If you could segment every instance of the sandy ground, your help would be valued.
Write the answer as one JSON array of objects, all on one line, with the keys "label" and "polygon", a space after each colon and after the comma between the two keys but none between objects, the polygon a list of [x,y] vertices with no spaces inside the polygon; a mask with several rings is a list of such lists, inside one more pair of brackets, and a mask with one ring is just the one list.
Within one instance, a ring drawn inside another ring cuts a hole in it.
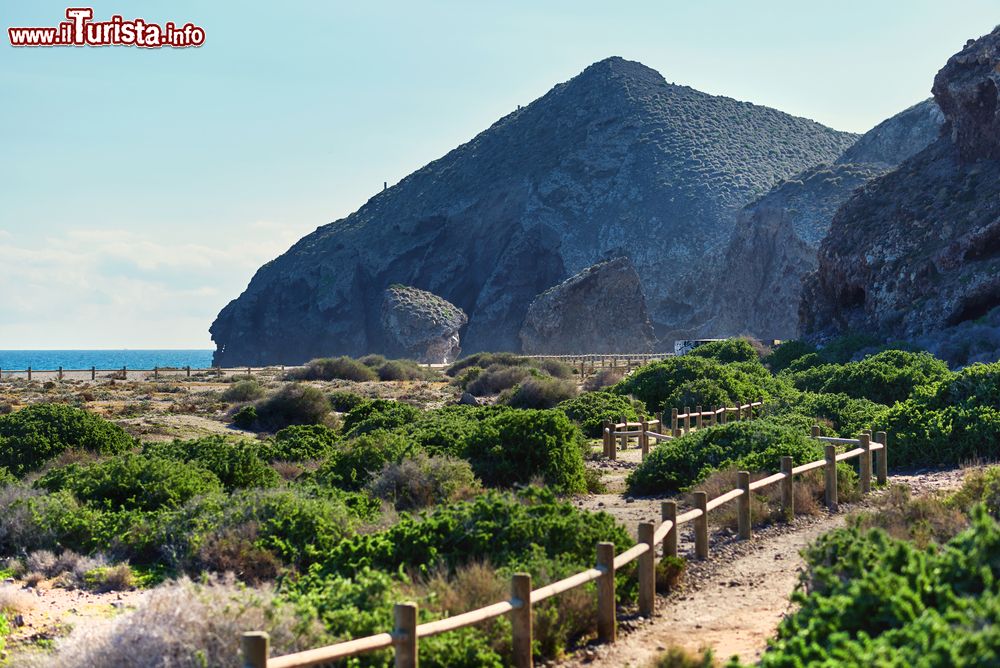
[{"label": "sandy ground", "polygon": [[21,613],[11,619],[12,633],[7,637],[8,648],[15,651],[66,635],[76,625],[92,626],[108,623],[119,614],[133,608],[146,592],[141,590],[101,593],[94,593],[81,590],[70,590],[52,586],[47,582],[42,582],[36,587],[25,587],[23,583],[9,582],[2,587],[16,589]]},{"label": "sandy ground", "polygon": [[[668,646],[677,645],[693,651],[710,647],[720,660],[737,654],[744,663],[759,658],[783,617],[792,610],[790,599],[805,565],[800,552],[821,535],[844,524],[850,512],[863,508],[865,504],[843,507],[840,513],[797,518],[795,523],[774,525],[756,532],[752,541],[738,541],[724,535],[713,535],[711,559],[706,562],[691,561],[683,590],[668,597],[658,597],[657,615],[650,620],[626,618],[621,621],[618,642],[612,646],[595,645],[581,650],[560,665],[604,667],[646,666]],[[918,496],[961,486],[963,472],[959,469],[940,471],[923,471],[892,475],[890,481],[895,484],[906,484]],[[630,503],[615,495],[604,495],[595,502],[632,527],[637,519],[657,519],[659,514],[659,500],[637,499]],[[680,551],[691,559],[693,550],[693,538],[689,524],[682,533]]]}]

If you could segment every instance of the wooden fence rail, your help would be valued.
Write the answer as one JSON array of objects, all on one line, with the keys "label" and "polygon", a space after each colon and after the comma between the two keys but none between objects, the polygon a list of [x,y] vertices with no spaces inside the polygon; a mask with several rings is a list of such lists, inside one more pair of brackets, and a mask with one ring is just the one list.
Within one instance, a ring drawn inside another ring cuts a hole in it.
[{"label": "wooden fence rail", "polygon": [[151,378],[155,379],[181,376],[187,378],[205,374],[227,376],[283,373],[289,370],[305,368],[304,366],[283,366],[278,365],[266,367],[215,367],[199,368],[188,366],[174,367],[130,368],[126,366],[111,369],[94,367],[84,368],[73,368],[39,369],[31,367],[20,369],[0,368],[0,381],[22,378],[29,380],[46,378],[62,380],[71,378],[97,380],[98,376],[117,379],[140,378]]},{"label": "wooden fence rail", "polygon": [[[629,422],[623,416],[618,424],[605,420],[603,427],[603,457],[616,461],[618,447],[623,450],[627,448],[632,437],[636,437],[643,461],[649,453],[650,439],[658,442],[674,439],[697,430],[718,424],[727,424],[730,420],[730,414],[735,414],[735,420],[753,420],[753,409],[762,406],[763,402],[759,401],[732,407],[721,407],[703,412],[701,405],[693,412],[685,406],[684,413],[672,408],[670,434],[660,433],[665,425],[662,413],[651,420]],[[660,430],[654,432],[654,427]]]},{"label": "wooden fence rail", "polygon": [[[530,574],[522,573],[512,575],[510,599],[466,613],[422,624],[417,624],[418,612],[416,603],[396,604],[394,629],[390,632],[273,658],[269,657],[269,637],[265,632],[244,632],[241,645],[244,665],[248,668],[302,668],[392,647],[397,668],[415,668],[418,664],[419,639],[480,623],[504,615],[510,615],[514,666],[521,668],[532,667],[532,605],[591,582],[597,582],[598,605],[597,616],[598,641],[613,644],[616,638],[615,571],[634,561],[638,561],[639,613],[647,617],[655,614],[655,567],[657,546],[661,546],[663,556],[677,556],[679,528],[690,521],[695,525],[695,556],[701,560],[709,558],[708,513],[730,502],[737,502],[738,535],[740,539],[752,539],[750,492],[781,482],[781,501],[784,518],[789,520],[793,517],[794,477],[819,468],[825,469],[826,503],[830,512],[837,512],[836,469],[838,462],[860,457],[861,489],[864,494],[871,490],[872,456],[877,456],[878,483],[886,483],[888,440],[885,432],[863,433],[856,439],[832,439],[820,436],[817,425],[812,431],[813,437],[825,442],[825,458],[794,467],[790,456],[782,457],[780,472],[751,483],[748,471],[739,471],[737,487],[709,501],[704,491],[693,492],[695,508],[678,515],[676,501],[661,502],[661,524],[639,523],[637,545],[616,556],[614,543],[601,542],[596,545],[596,566],[532,591]],[[838,445],[853,445],[857,447],[842,453],[836,451]]]}]

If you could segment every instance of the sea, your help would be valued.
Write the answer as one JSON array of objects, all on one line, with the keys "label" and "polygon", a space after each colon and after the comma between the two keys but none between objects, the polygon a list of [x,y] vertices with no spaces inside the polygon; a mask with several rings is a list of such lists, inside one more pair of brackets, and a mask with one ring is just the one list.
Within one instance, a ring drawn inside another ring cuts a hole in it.
[{"label": "sea", "polygon": [[76,369],[80,370],[94,368],[107,370],[125,367],[134,369],[173,368],[191,367],[196,368],[211,368],[212,362],[213,350],[188,350],[163,349],[159,350],[0,350],[0,370],[24,370],[30,367],[35,370]]}]

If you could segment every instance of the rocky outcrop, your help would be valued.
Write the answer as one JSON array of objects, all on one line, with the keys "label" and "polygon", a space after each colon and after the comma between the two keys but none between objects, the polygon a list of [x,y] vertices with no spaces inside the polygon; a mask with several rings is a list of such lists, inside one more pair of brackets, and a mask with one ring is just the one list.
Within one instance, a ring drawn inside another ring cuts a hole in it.
[{"label": "rocky outcrop", "polygon": [[468,318],[464,312],[449,302],[429,292],[408,286],[392,285],[384,291],[381,309],[381,323],[384,331],[385,351],[391,355],[400,355],[426,363],[449,363],[455,360],[461,352],[459,330],[467,324]]},{"label": "rocky outcrop", "polygon": [[787,339],[798,337],[802,278],[818,268],[817,249],[829,230],[835,212],[857,189],[926,147],[939,136],[944,117],[933,100],[926,100],[883,122],[864,135],[833,164],[813,167],[779,184],[766,194],[741,210],[714,284],[714,296],[709,300],[711,315],[699,331],[704,336],[752,335],[764,339]]},{"label": "rocky outcrop", "polygon": [[631,262],[626,258],[617,258],[590,267],[536,297],[529,307],[520,335],[523,352],[530,354],[555,354],[641,352],[651,351],[655,341],[639,276]]},{"label": "rocky outcrop", "polygon": [[415,286],[441,296],[469,314],[462,347],[467,351],[520,349],[519,334],[529,305],[537,294],[603,259],[628,255],[639,273],[654,327],[663,332],[695,326],[709,274],[706,259],[721,255],[732,229],[735,212],[779,181],[817,163],[834,161],[857,137],[779,111],[667,83],[660,74],[638,63],[612,57],[588,67],[583,73],[505,117],[475,138],[381,192],[350,216],[320,228],[258,271],[244,293],[224,308],[210,329],[217,346],[215,364],[295,363],[318,355],[359,354],[384,349],[379,310],[382,290],[394,283]]},{"label": "rocky outcrop", "polygon": [[892,168],[924,149],[940,135],[945,116],[938,105],[933,99],[927,99],[887,119],[865,134],[837,160],[837,164],[865,164],[882,167],[887,170]]},{"label": "rocky outcrop", "polygon": [[932,91],[941,108],[948,119],[951,139],[963,159],[969,161],[981,159],[1000,159],[1000,52],[1000,41],[997,27],[992,34],[978,40],[970,40],[962,51],[952,57],[936,76]]},{"label": "rocky outcrop", "polygon": [[[850,331],[862,331],[887,337],[945,342],[1000,306],[1000,162],[988,145],[997,138],[995,116],[985,113],[984,91],[989,91],[1000,63],[1000,28],[968,46],[948,62],[935,79],[934,92],[951,130],[922,152],[858,192],[836,214],[829,234],[820,247],[818,270],[806,280],[802,305],[802,327],[811,337],[819,339]],[[987,147],[976,147],[970,137],[982,137]]]}]

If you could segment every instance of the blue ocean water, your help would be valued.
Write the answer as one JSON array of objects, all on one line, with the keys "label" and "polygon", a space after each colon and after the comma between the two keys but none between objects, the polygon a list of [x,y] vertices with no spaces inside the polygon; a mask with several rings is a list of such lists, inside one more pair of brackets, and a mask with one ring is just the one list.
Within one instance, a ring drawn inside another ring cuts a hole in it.
[{"label": "blue ocean water", "polygon": [[38,370],[55,370],[61,366],[65,369],[120,369],[124,366],[133,369],[146,369],[174,367],[210,368],[212,364],[213,350],[0,350],[0,370],[23,370],[29,367]]}]

